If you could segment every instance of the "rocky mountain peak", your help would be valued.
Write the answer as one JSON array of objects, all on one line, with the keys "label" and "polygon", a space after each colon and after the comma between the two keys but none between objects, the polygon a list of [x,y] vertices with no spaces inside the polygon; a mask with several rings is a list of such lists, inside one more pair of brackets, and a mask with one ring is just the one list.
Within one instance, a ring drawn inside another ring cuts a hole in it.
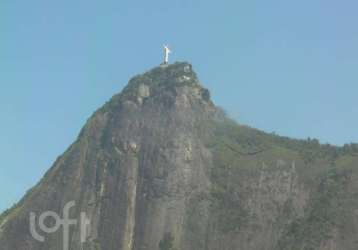
[{"label": "rocky mountain peak", "polygon": [[137,102],[138,104],[142,104],[144,99],[159,95],[164,92],[170,91],[176,95],[172,96],[177,98],[178,94],[182,94],[200,99],[206,102],[210,102],[210,95],[209,91],[201,86],[196,74],[192,68],[192,65],[186,62],[175,62],[177,63],[166,65],[164,64],[154,68],[142,74],[136,76],[132,78],[124,89],[121,95],[123,98]]},{"label": "rocky mountain peak", "polygon": [[358,203],[355,198],[358,190],[358,155],[356,146],[334,147],[309,140],[296,140],[278,136],[240,125],[226,118],[210,99],[209,91],[201,85],[191,65],[185,61],[168,65],[161,65],[132,78],[122,92],[114,96],[88,120],[76,141],[55,162],[43,178],[17,205],[0,215],[0,250],[34,250],[63,249],[63,234],[60,230],[50,235],[38,231],[47,238],[44,242],[36,241],[29,231],[29,215],[32,211],[39,215],[49,211],[62,215],[66,204],[74,201],[76,205],[71,211],[70,217],[79,221],[82,213],[86,214],[90,222],[85,241],[79,241],[83,232],[80,227],[72,227],[68,233],[70,250],[187,250],[254,250],[258,249],[281,250],[316,249],[320,250],[357,249],[356,233],[358,229],[356,219]]}]

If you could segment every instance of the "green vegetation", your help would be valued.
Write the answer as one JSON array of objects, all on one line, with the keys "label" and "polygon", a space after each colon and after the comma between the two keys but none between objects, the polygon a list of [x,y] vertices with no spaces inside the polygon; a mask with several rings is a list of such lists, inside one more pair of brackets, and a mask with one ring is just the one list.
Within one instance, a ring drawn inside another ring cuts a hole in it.
[{"label": "green vegetation", "polygon": [[15,208],[16,210],[17,204],[14,204],[11,208],[7,209],[1,214],[0,215],[0,225],[3,223],[4,219],[12,213],[13,210],[14,212]]},{"label": "green vegetation", "polygon": [[1,214],[0,215],[0,225],[1,225],[6,216],[9,214],[10,210],[11,209],[7,209]]},{"label": "green vegetation", "polygon": [[174,238],[171,233],[165,233],[164,237],[163,238],[159,243],[159,250],[175,250],[173,245],[174,241]]},{"label": "green vegetation", "polygon": [[[266,133],[246,126],[241,126],[227,119],[217,124],[214,138],[209,145],[212,149],[213,153],[214,166],[211,170],[212,189],[211,187],[212,211],[218,219],[217,225],[222,232],[237,232],[243,229],[253,219],[245,206],[246,198],[253,194],[243,185],[249,177],[256,181],[262,169],[263,162],[267,167],[268,173],[274,171],[277,167],[277,160],[283,160],[289,163],[294,162],[299,180],[313,195],[310,199],[304,218],[297,218],[288,225],[284,238],[280,243],[283,247],[278,249],[295,249],[287,246],[287,242],[295,242],[308,241],[306,249],[311,249],[307,246],[314,247],[316,243],[329,236],[330,229],[339,218],[340,214],[339,204],[344,192],[345,183],[355,160],[348,160],[358,153],[358,148],[356,144],[347,145],[340,147],[329,145],[321,145],[316,139],[298,140]],[[280,215],[279,221],[290,221],[294,214],[288,212],[283,208]],[[349,163],[349,167],[341,168],[335,164],[337,160]],[[287,164],[285,171],[289,168]]]},{"label": "green vegetation", "polygon": [[[307,163],[311,163],[318,159],[323,159],[334,160],[341,156],[348,155],[358,156],[358,144],[347,144],[342,147],[335,146],[328,144],[320,144],[318,140],[309,138],[305,140],[301,139],[294,139],[287,137],[279,136],[274,133],[268,133],[246,126],[237,124],[236,122],[226,118],[224,121],[220,123],[217,129],[217,134],[219,137],[228,139],[240,145],[247,146],[254,146],[259,147],[256,149],[261,149],[274,146],[277,146],[296,151],[300,153]],[[255,153],[255,151],[250,152],[246,152],[246,154]]]},{"label": "green vegetation", "polygon": [[249,140],[247,132],[242,134],[239,126],[228,121],[217,126],[216,135],[211,144],[213,151],[214,166],[211,171],[211,175],[212,187],[210,191],[212,203],[211,210],[217,219],[218,217],[217,226],[223,232],[238,232],[246,225],[250,218],[249,212],[244,208],[244,188],[241,181],[243,176],[253,176],[258,169],[254,166],[255,162],[247,159],[247,156],[258,154],[269,147],[262,140]]},{"label": "green vegetation", "polygon": [[312,196],[306,209],[304,216],[296,219],[288,224],[278,244],[277,249],[282,250],[290,249],[295,250],[309,250],[318,249],[322,241],[331,237],[332,229],[333,228],[341,223],[347,215],[347,211],[344,211],[342,204],[344,201],[346,190],[346,184],[349,177],[349,173],[344,171],[340,172],[335,168],[331,168],[326,174],[326,175],[318,179],[318,185],[315,190],[312,191]]},{"label": "green vegetation", "polygon": [[94,239],[96,240],[93,240],[93,245],[95,250],[101,250],[102,249],[100,241],[98,239]]}]

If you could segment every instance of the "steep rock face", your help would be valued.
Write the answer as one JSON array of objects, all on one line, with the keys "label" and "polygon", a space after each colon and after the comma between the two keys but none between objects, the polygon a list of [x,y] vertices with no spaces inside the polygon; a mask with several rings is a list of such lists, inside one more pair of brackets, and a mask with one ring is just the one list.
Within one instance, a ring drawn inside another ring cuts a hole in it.
[{"label": "steep rock face", "polygon": [[[189,198],[193,195],[208,189],[210,184],[206,167],[211,161],[211,156],[200,138],[210,134],[200,127],[201,123],[214,118],[216,111],[208,96],[208,91],[201,87],[190,65],[185,63],[159,67],[145,74],[133,78],[121,94],[113,97],[111,101],[95,113],[85,126],[76,142],[61,156],[39,184],[18,205],[19,212],[16,217],[5,224],[1,242],[5,249],[61,249],[61,233],[51,235],[45,243],[39,243],[33,240],[28,231],[29,225],[28,216],[30,212],[53,211],[60,212],[67,202],[74,200],[76,205],[72,212],[72,218],[78,218],[81,211],[86,212],[91,222],[91,228],[87,242],[83,246],[87,249],[156,249],[166,231],[175,234],[175,246],[184,247],[186,237],[184,227],[187,211],[190,207]],[[71,231],[71,249],[80,249],[79,240],[79,227]]]},{"label": "steep rock face", "polygon": [[64,207],[70,201],[76,202],[70,213],[71,218],[81,219],[81,212],[85,212],[90,222],[85,243],[80,241],[81,229],[79,225],[71,226],[69,242],[70,249],[109,250],[156,250],[205,249],[209,250],[256,249],[280,250],[295,249],[319,249],[323,250],[358,249],[354,234],[357,230],[357,175],[358,152],[356,144],[340,148],[319,144],[315,141],[299,141],[264,133],[232,122],[211,102],[209,92],[201,86],[190,64],[185,62],[161,66],[133,78],[121,94],[116,95],[90,118],[76,141],[56,162],[40,182],[13,208],[0,218],[0,249],[9,250],[56,250],[63,249],[63,235],[61,230],[46,236],[46,242],[38,242],[31,236],[29,228],[29,213],[34,212],[38,215],[45,211],[53,211],[61,215]]}]

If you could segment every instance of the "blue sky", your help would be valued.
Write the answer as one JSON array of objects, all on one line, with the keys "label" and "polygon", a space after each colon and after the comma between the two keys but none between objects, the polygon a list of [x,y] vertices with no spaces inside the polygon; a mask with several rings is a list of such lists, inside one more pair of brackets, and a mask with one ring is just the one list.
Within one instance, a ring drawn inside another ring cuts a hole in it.
[{"label": "blue sky", "polygon": [[0,0],[0,139],[0,211],[18,200],[24,193],[39,180],[54,161],[73,141],[89,116],[108,99],[123,88],[130,77],[158,65],[162,59],[162,43],[169,43],[174,51],[171,60],[188,61],[192,63],[204,85],[211,90],[214,101],[239,122],[267,131],[297,138],[317,137],[320,141],[339,145],[353,141],[358,142],[358,20],[356,0],[310,0],[292,1],[282,0],[260,1],[256,0],[244,1],[236,0],[214,1],[193,0],[165,1],[108,0],[102,1],[86,0],[63,0],[59,1],[37,0],[26,1],[14,0]]}]

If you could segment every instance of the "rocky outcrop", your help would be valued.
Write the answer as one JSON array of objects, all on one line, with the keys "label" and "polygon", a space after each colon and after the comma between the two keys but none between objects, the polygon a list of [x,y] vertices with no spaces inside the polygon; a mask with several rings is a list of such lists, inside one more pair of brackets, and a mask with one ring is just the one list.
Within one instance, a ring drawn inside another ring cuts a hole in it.
[{"label": "rocky outcrop", "polygon": [[29,230],[29,214],[33,212],[39,215],[45,211],[53,211],[61,215],[66,204],[75,200],[75,205],[70,211],[70,218],[81,221],[81,213],[85,212],[90,222],[85,241],[81,242],[81,228],[79,224],[71,227],[69,242],[70,249],[109,250],[170,250],[191,249],[196,250],[269,249],[319,249],[324,250],[357,249],[354,233],[357,229],[357,205],[354,198],[358,190],[356,182],[358,157],[355,145],[339,148],[318,144],[314,141],[299,141],[264,133],[232,122],[211,101],[209,91],[202,87],[190,63],[177,63],[170,65],[163,65],[131,79],[126,88],[93,114],[74,143],[54,164],[44,177],[17,205],[0,218],[0,248],[6,250],[55,250],[63,249],[63,232],[59,230],[46,236],[45,242],[35,241]]}]

